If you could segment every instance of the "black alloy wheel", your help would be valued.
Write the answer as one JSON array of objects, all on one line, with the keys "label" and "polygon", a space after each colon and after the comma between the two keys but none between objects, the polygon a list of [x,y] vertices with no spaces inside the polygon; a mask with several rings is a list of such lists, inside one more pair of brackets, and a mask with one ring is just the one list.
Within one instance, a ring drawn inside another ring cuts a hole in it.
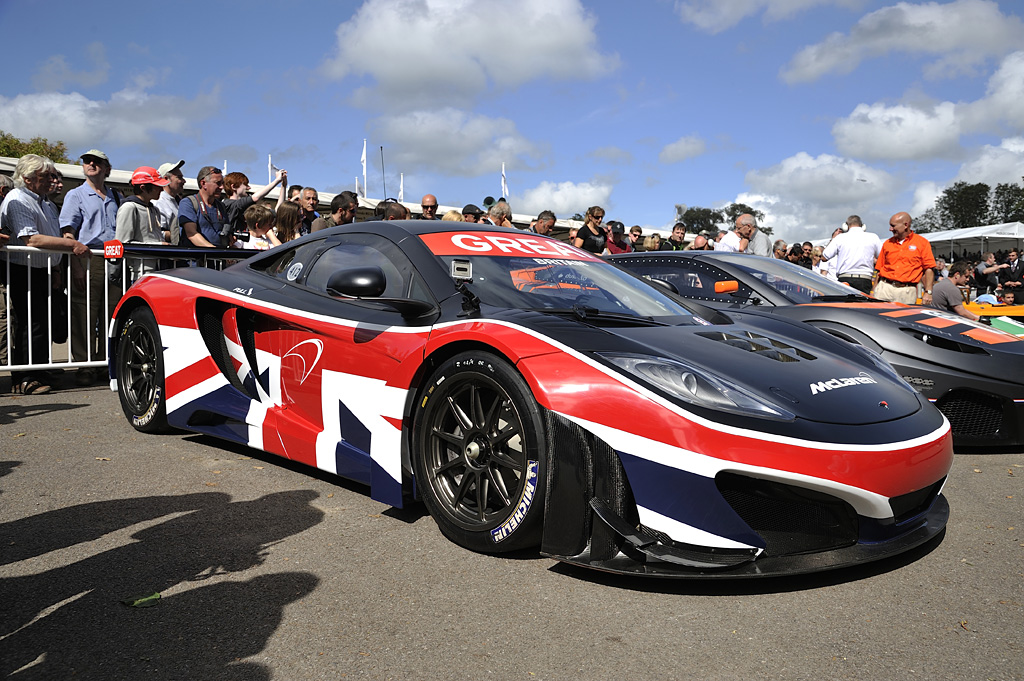
[{"label": "black alloy wheel", "polygon": [[461,546],[481,552],[500,553],[538,545],[543,512],[545,431],[540,409],[523,378],[505,361],[486,352],[466,352],[447,361],[433,374],[418,408],[414,466],[419,492],[442,532]]},{"label": "black alloy wheel", "polygon": [[121,330],[117,345],[116,370],[119,397],[123,411],[133,427],[142,432],[150,433],[166,431],[168,427],[164,391],[164,366],[158,326],[150,308],[141,307],[132,311]]}]

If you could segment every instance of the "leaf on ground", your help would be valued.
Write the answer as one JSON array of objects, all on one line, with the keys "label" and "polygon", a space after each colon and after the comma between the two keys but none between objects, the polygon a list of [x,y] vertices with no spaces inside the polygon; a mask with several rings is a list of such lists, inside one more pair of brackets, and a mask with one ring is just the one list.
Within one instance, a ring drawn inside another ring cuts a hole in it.
[{"label": "leaf on ground", "polygon": [[95,460],[100,461],[110,461],[112,460],[108,457],[95,457]]},{"label": "leaf on ground", "polygon": [[27,434],[25,432],[21,432],[16,434],[12,437],[23,437]]},{"label": "leaf on ground", "polygon": [[964,630],[968,630],[969,632],[968,624],[967,620],[960,620],[960,625]]},{"label": "leaf on ground", "polygon": [[121,603],[128,607],[139,608],[154,607],[159,601],[162,595],[158,592],[155,592],[147,596],[141,596],[122,600]]}]

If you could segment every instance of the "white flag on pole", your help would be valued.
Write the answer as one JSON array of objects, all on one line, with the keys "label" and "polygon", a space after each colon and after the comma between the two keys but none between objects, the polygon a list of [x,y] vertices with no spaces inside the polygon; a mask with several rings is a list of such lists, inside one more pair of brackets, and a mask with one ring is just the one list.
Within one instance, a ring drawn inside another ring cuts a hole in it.
[{"label": "white flag on pole", "polygon": [[228,164],[226,158],[223,162],[222,174],[226,175],[227,173],[228,175]]},{"label": "white flag on pole", "polygon": [[360,190],[359,178],[357,175],[355,178],[355,192],[358,198],[359,197],[365,197],[365,194],[361,193]]},{"label": "white flag on pole", "polygon": [[399,190],[398,199],[399,203],[404,202],[404,173],[400,173],[400,186]]},{"label": "white flag on pole", "polygon": [[363,195],[365,198],[367,189],[366,172],[366,143],[367,141],[364,137],[364,143],[361,157],[361,161],[363,182]]},{"label": "white flag on pole", "polygon": [[505,165],[502,161],[501,178],[501,196],[507,199],[509,198],[509,194],[506,179],[505,169]]}]

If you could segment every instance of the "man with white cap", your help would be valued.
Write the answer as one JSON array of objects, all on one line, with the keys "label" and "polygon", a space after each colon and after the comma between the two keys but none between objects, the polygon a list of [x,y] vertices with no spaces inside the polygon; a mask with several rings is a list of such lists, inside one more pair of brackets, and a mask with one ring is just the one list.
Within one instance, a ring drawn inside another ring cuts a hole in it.
[{"label": "man with white cap", "polygon": [[[103,255],[87,254],[71,258],[72,283],[71,288],[71,325],[70,350],[74,362],[106,360],[106,325],[122,293],[120,286],[111,285],[108,280]],[[80,155],[85,182],[67,193],[59,217],[60,230],[64,238],[76,239],[91,249],[102,251],[105,242],[115,238],[116,214],[121,202],[121,195],[104,183],[112,170],[107,154],[97,149],[92,149]],[[104,370],[85,367],[79,370],[75,379],[78,385],[89,385],[106,374]]]},{"label": "man with white cap", "polygon": [[164,240],[173,245],[178,245],[179,230],[178,219],[178,204],[183,196],[185,182],[181,169],[185,160],[181,160],[176,163],[163,163],[157,170],[158,175],[168,181],[158,199],[154,201],[152,205],[156,209],[161,230],[164,234]]}]

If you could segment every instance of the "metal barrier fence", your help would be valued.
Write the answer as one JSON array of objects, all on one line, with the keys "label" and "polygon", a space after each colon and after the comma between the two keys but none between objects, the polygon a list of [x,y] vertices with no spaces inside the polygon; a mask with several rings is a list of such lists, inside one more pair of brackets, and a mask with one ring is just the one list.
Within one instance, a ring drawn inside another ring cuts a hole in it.
[{"label": "metal barrier fence", "polygon": [[[19,246],[10,246],[0,249],[0,314],[4,315],[0,323],[0,372],[105,367],[108,329],[111,315],[122,295],[132,283],[146,273],[183,267],[210,267],[218,269],[258,253],[254,250],[182,248],[124,243],[122,258],[104,259],[104,249],[92,249],[90,258],[72,256],[66,251]],[[33,315],[41,315],[43,307],[36,297],[45,296],[45,353],[35,351],[44,344],[34,336],[27,345],[26,361],[14,364],[15,348],[16,311],[11,297],[22,295],[13,286],[25,285],[27,294],[21,306],[28,329],[33,329]],[[22,254],[33,264],[44,264],[45,284],[40,276],[27,276],[12,282],[10,255]],[[53,263],[51,256],[61,256],[59,262]]]}]

